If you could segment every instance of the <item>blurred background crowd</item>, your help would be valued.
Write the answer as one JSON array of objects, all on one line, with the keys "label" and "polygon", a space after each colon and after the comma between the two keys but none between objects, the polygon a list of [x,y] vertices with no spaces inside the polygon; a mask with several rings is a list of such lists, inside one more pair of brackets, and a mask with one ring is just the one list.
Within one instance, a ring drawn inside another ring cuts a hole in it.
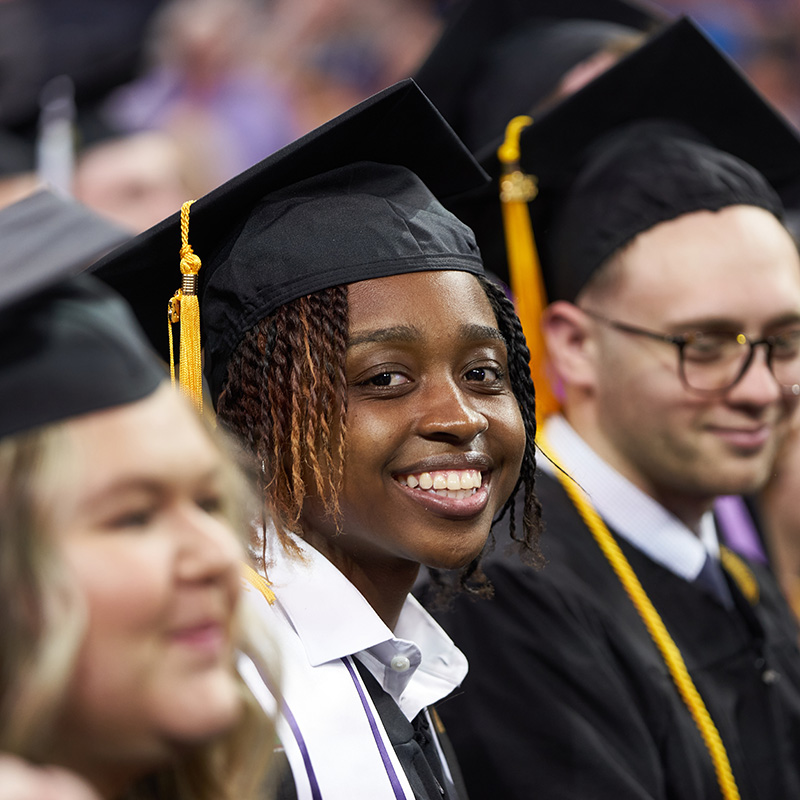
[{"label": "blurred background crowd", "polygon": [[[143,230],[178,208],[183,199],[200,195],[371,94],[414,72],[434,43],[446,17],[461,0],[114,0],[0,0],[0,130],[14,136],[0,144],[1,205],[27,190],[34,164],[44,179],[133,230]],[[759,88],[795,125],[800,125],[800,4],[795,0],[664,0],[657,4],[670,14],[690,14],[744,70]]]}]

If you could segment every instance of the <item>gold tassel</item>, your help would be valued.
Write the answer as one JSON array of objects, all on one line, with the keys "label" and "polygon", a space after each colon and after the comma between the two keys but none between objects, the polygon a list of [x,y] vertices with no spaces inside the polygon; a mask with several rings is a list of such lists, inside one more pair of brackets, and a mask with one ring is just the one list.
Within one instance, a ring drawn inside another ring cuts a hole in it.
[{"label": "gold tassel", "polygon": [[520,153],[519,139],[522,130],[533,122],[528,116],[517,116],[508,124],[504,141],[497,153],[503,172],[500,181],[500,196],[508,261],[511,290],[530,352],[530,368],[536,392],[536,416],[540,421],[560,408],[548,376],[546,346],[541,328],[542,314],[547,304],[546,295],[532,229],[528,204],[538,193],[535,178],[522,172],[519,165]]},{"label": "gold tassel", "polygon": [[171,325],[180,322],[179,371],[179,384],[199,412],[203,413],[202,372],[199,303],[197,292],[198,273],[202,265],[200,258],[194,253],[188,241],[189,219],[189,211],[193,201],[188,201],[181,207],[181,230],[180,267],[183,278],[182,288],[178,290],[169,302],[168,311],[171,376],[174,384],[174,360]]}]

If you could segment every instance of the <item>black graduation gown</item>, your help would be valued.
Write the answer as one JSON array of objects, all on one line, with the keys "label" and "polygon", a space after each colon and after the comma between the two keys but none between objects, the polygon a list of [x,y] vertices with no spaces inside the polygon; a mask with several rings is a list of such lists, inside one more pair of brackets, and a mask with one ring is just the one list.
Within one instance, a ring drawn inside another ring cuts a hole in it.
[{"label": "black graduation gown", "polygon": [[[551,476],[539,475],[536,486],[544,509],[543,549],[548,563],[540,572],[524,565],[508,549],[508,539],[498,530],[496,550],[483,563],[496,592],[492,601],[459,597],[450,611],[434,613],[469,659],[470,671],[461,691],[437,706],[448,730],[472,800],[645,800],[714,800],[721,797],[711,761],[700,736],[636,610],[561,486]],[[730,580],[737,608],[730,612],[699,588],[668,571],[622,540],[618,541],[678,647],[725,744],[743,800],[800,799],[800,662],[796,627],[771,575],[759,565],[751,565],[760,586],[760,601],[752,608]]]}]

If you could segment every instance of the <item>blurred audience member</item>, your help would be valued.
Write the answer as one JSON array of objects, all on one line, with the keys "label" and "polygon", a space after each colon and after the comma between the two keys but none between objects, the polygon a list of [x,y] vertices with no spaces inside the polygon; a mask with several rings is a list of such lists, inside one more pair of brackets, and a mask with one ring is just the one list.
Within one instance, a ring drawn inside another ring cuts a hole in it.
[{"label": "blurred audience member", "polygon": [[[242,480],[220,441],[174,389],[123,301],[90,276],[68,277],[126,235],[73,202],[42,192],[3,210],[0,219],[0,469],[0,752],[0,799],[87,800],[93,796],[81,779],[106,800],[137,797],[168,800],[256,798],[270,754],[275,730],[236,672],[237,663],[252,664],[236,648],[254,658],[271,651],[268,634],[256,642],[240,608],[240,572],[249,504]],[[47,763],[61,769],[29,769]],[[269,670],[270,655],[259,662]]]},{"label": "blurred audience member", "polygon": [[150,43],[148,64],[142,77],[114,93],[106,108],[106,122],[120,131],[165,130],[189,148],[194,168],[206,178],[201,194],[252,165],[295,138],[297,131],[286,92],[258,66],[255,49],[265,17],[253,0],[170,0],[155,17]]},{"label": "blurred audience member", "polygon": [[121,137],[95,145],[82,153],[75,176],[74,193],[77,200],[135,233],[143,231],[174,212],[186,201],[202,194],[202,188],[213,180],[208,173],[202,175],[200,162],[194,161],[190,170],[187,164],[185,152],[167,133],[152,131]]}]

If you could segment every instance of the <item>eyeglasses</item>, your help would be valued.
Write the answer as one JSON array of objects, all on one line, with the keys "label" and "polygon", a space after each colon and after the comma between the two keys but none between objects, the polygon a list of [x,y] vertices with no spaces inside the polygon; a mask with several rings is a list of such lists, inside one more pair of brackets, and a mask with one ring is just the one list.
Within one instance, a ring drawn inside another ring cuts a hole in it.
[{"label": "eyeglasses", "polygon": [[730,332],[698,332],[670,335],[642,328],[608,318],[586,309],[581,309],[591,318],[622,332],[672,344],[678,349],[680,378],[686,387],[697,392],[713,394],[723,394],[742,379],[753,360],[756,347],[765,345],[767,366],[785,394],[800,396],[800,327],[793,328],[778,334],[757,339],[750,339],[746,334]]}]

